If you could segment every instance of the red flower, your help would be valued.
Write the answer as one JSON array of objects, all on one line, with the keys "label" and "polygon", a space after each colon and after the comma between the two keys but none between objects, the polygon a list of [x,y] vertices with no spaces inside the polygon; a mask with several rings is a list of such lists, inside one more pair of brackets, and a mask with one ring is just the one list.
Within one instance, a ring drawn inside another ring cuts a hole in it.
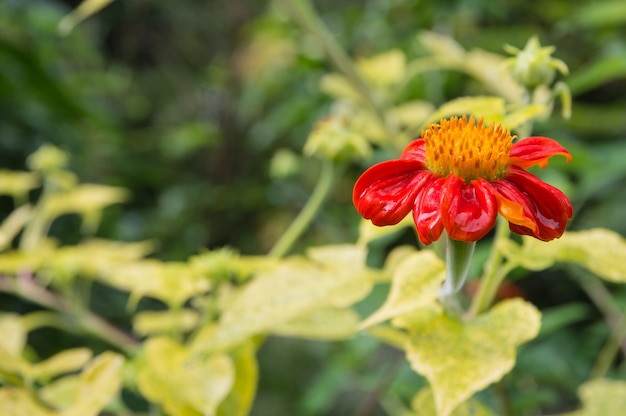
[{"label": "red flower", "polygon": [[429,126],[422,135],[407,146],[400,159],[387,161],[374,165],[362,174],[355,184],[353,195],[353,203],[361,215],[379,226],[396,224],[412,211],[419,238],[426,245],[438,240],[444,228],[450,238],[466,242],[477,241],[486,235],[494,226],[498,212],[508,220],[511,231],[546,241],[560,237],[572,215],[572,205],[564,193],[524,170],[532,165],[547,166],[549,157],[561,155],[572,161],[569,152],[555,141],[545,137],[530,137],[514,143],[510,132],[499,125],[484,126],[481,119],[476,123],[473,116],[464,118],[454,117]]}]

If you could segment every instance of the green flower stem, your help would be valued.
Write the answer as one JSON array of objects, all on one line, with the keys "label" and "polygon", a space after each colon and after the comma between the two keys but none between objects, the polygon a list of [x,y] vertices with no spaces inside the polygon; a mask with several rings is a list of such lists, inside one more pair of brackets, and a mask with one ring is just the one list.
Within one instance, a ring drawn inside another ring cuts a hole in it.
[{"label": "green flower stem", "polygon": [[327,198],[332,188],[335,175],[335,170],[332,162],[328,160],[324,160],[322,166],[320,175],[317,184],[305,206],[272,248],[268,254],[271,257],[279,258],[285,256],[313,220]]},{"label": "green flower stem", "polygon": [[484,274],[480,284],[479,290],[472,302],[470,309],[470,315],[475,316],[487,310],[494,301],[498,288],[506,276],[515,266],[512,262],[502,264],[502,254],[500,250],[501,242],[509,238],[510,233],[507,220],[500,216],[497,221],[496,227],[496,231],[491,252],[484,269]]},{"label": "green flower stem", "polygon": [[308,0],[278,0],[278,2],[287,13],[300,25],[319,41],[325,52],[337,69],[344,74],[355,89],[361,96],[385,128],[384,116],[382,110],[374,98],[368,86],[356,69],[351,59],[339,44],[319,17],[315,10]]},{"label": "green flower stem", "polygon": [[113,326],[97,315],[89,311],[84,310],[76,311],[69,302],[62,297],[37,284],[30,276],[20,277],[15,278],[6,276],[0,276],[0,292],[9,293],[34,303],[48,308],[77,319],[81,329],[93,334],[117,347],[126,353],[131,354],[138,346],[139,342],[129,335]]},{"label": "green flower stem", "polygon": [[444,283],[440,290],[439,297],[440,301],[449,313],[455,314],[461,312],[460,307],[456,301],[455,296],[464,284],[468,274],[476,242],[465,242],[452,239],[446,235],[446,275]]},{"label": "green flower stem", "polygon": [[624,313],[616,303],[612,295],[602,282],[594,276],[583,274],[578,271],[572,270],[572,274],[576,276],[578,282],[594,304],[600,311],[611,330],[610,335],[595,361],[591,374],[591,378],[601,378],[606,375],[615,360],[615,356],[621,351],[622,355],[626,357],[626,317]]}]

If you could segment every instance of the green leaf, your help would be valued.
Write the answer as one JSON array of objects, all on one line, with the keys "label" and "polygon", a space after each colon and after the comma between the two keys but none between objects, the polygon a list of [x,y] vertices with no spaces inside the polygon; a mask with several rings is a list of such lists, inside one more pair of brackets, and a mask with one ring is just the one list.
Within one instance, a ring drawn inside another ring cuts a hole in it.
[{"label": "green leaf", "polygon": [[235,381],[229,394],[219,406],[217,412],[217,416],[247,416],[252,406],[256,394],[258,377],[258,364],[256,358],[256,348],[252,340],[244,343],[230,352],[235,368]]},{"label": "green leaf", "polygon": [[429,250],[423,250],[414,253],[404,259],[401,263],[396,266],[389,295],[383,305],[359,326],[365,328],[406,313],[412,312],[436,301],[440,287],[445,278],[445,263]]},{"label": "green leaf", "polygon": [[538,333],[540,325],[540,313],[534,306],[517,298],[499,303],[487,313],[466,321],[461,321],[445,315],[440,306],[425,308],[413,314],[396,318],[392,323],[406,329],[412,336],[406,348],[407,357],[413,369],[427,378],[432,388],[439,416],[449,416],[462,403],[467,400],[475,393],[502,378],[514,365],[517,346],[535,337]]},{"label": "green leaf", "polygon": [[583,384],[579,389],[579,396],[583,403],[583,408],[577,411],[563,414],[563,416],[596,416],[621,415],[626,407],[626,382],[621,380],[596,379]]},{"label": "green leaf", "polygon": [[269,331],[283,324],[310,313],[317,309],[324,309],[330,307],[346,307],[366,296],[371,289],[374,271],[365,267],[365,248],[351,245],[311,249],[309,253],[314,261],[296,257],[285,260],[274,269],[262,272],[235,294],[231,302],[225,306],[217,328],[207,328],[208,334],[199,338],[205,338],[207,344],[202,347],[214,350],[226,349],[237,344],[251,336]]},{"label": "green leaf", "polygon": [[122,380],[122,367],[124,363],[124,358],[119,354],[111,352],[104,352],[93,359],[80,374],[78,384],[77,399],[71,407],[62,412],[62,416],[95,416],[99,415],[104,406],[110,402],[118,392],[120,388]]},{"label": "green leaf", "polygon": [[24,389],[11,387],[0,389],[0,413],[4,416],[54,416],[54,414],[40,405],[32,395],[31,393]]},{"label": "green leaf", "polygon": [[[431,388],[424,388],[417,393],[412,400],[411,405],[413,411],[409,416],[430,416],[437,415],[434,397]],[[472,399],[462,404],[455,410],[451,414],[451,416],[496,416],[496,414],[476,400]]]},{"label": "green leaf", "polygon": [[354,310],[347,308],[325,308],[315,310],[310,313],[299,316],[293,320],[278,325],[270,331],[273,334],[290,337],[294,337],[319,340],[336,340],[345,339],[355,335],[358,331],[359,316]]},{"label": "green leaf", "polygon": [[596,228],[588,230],[573,232],[565,232],[561,238],[548,242],[542,242],[530,237],[524,237],[522,246],[509,242],[503,246],[503,253],[512,261],[527,269],[534,270],[540,270],[550,267],[556,262],[569,262],[581,265],[599,277],[611,282],[626,283],[626,264],[623,260],[626,256],[626,242],[619,234],[606,229]]},{"label": "green leaf", "polygon": [[231,390],[234,384],[236,370],[232,359],[226,354],[193,354],[190,349],[168,338],[162,337],[155,337],[147,340],[144,344],[144,357],[137,370],[137,383],[140,391],[147,399],[160,404],[169,415],[215,415],[218,406],[226,397]]}]

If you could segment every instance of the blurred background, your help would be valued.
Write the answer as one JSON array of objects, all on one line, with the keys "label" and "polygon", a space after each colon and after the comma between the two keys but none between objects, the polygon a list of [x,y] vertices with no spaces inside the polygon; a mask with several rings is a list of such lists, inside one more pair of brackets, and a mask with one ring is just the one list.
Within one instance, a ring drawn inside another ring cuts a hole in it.
[{"label": "blurred background", "polygon": [[[0,168],[26,170],[26,157],[46,142],[70,152],[72,168],[83,181],[125,187],[132,193],[129,202],[108,209],[98,236],[127,241],[153,239],[159,242],[158,258],[181,261],[202,250],[230,246],[245,254],[265,254],[306,201],[317,179],[319,163],[300,154],[312,126],[328,113],[332,100],[320,91],[319,78],[333,70],[320,46],[271,1],[251,0],[115,1],[64,36],[58,30],[60,20],[80,3],[76,0],[0,0]],[[574,154],[574,162],[551,174],[556,182],[566,177],[576,214],[569,229],[606,227],[626,235],[626,2],[617,1],[521,0],[495,2],[488,0],[317,0],[312,3],[337,40],[351,56],[371,56],[397,47],[411,59],[424,53],[416,37],[421,30],[432,30],[451,36],[467,49],[480,48],[502,55],[504,43],[520,48],[535,34],[543,45],[555,45],[555,56],[568,64],[571,75],[561,78],[569,85],[573,98],[573,116],[567,121],[558,114],[536,125],[533,133],[558,139]],[[371,339],[338,343],[319,343],[291,340],[268,340],[259,353],[262,377],[253,415],[381,415],[376,398],[383,390],[399,397],[414,392],[421,379],[409,370],[401,353],[383,347]],[[546,384],[526,398],[528,408],[560,411],[575,403],[575,387],[583,380],[607,330],[590,314],[574,328],[540,340],[520,356],[520,364]],[[299,246],[355,241],[359,219],[351,204],[351,185],[367,165],[357,162],[347,167],[328,204]],[[519,281],[520,288],[537,306],[545,308],[573,302],[588,303],[582,292],[558,271]],[[405,95],[427,100],[437,106],[453,98],[474,93],[466,75],[446,71],[434,83],[413,82]],[[70,215],[55,223],[52,234],[67,244],[80,240],[80,222]],[[553,369],[534,368],[533,354],[552,357]],[[0,210],[3,216],[13,208],[9,199],[0,199]],[[615,298],[626,305],[626,290],[613,287]]]}]

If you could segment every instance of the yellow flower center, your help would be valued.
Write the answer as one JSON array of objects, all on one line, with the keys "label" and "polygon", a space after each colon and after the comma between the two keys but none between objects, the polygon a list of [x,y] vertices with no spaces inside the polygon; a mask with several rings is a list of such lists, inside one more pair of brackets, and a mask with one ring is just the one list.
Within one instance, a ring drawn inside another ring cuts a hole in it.
[{"label": "yellow flower center", "polygon": [[427,130],[422,131],[422,137],[425,142],[426,160],[428,168],[433,172],[442,176],[446,176],[451,173],[463,179],[467,183],[474,179],[483,178],[490,181],[500,178],[506,173],[512,144],[514,138],[507,129],[493,123],[489,126],[484,125],[482,117],[475,122],[474,116],[470,116],[469,121],[465,115],[461,118],[453,117],[449,120],[442,119],[439,124],[430,124]]}]

